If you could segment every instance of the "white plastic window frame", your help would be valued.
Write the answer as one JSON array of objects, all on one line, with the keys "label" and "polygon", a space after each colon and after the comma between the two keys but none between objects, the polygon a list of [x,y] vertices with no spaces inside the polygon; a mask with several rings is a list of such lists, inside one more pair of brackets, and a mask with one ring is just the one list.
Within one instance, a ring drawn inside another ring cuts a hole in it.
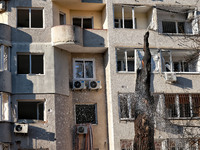
[{"label": "white plastic window frame", "polygon": [[[17,21],[16,19],[16,27],[19,28],[35,29],[44,29],[45,28],[45,24],[44,19],[45,21],[44,14],[44,8],[40,7],[42,8],[33,8],[35,7],[29,8],[19,8],[21,7],[17,8],[16,15]],[[31,10],[42,10],[42,17],[43,27],[41,28],[32,28],[31,25]],[[29,10],[29,27],[19,27],[17,26],[18,24],[18,17],[17,19],[18,15],[17,13],[18,11],[19,10]]]},{"label": "white plastic window frame", "polygon": [[[0,71],[2,71],[6,70],[10,71],[10,47],[3,45],[1,45],[0,48]],[[5,69],[5,65],[4,58],[5,51],[6,47],[8,51],[8,57],[7,58],[8,64],[7,65],[7,69]]]},{"label": "white plastic window frame", "polygon": [[[95,73],[96,68],[95,65],[96,67],[95,63],[95,59],[80,59],[77,58],[73,59],[73,79],[78,80],[95,80],[96,78],[96,71]],[[76,66],[75,68],[75,62],[77,61],[83,61],[84,66],[84,78],[76,78],[76,68],[75,70]],[[93,78],[85,78],[86,75],[85,74],[86,73],[85,68],[85,61],[92,61],[93,63]]]},{"label": "white plastic window frame", "polygon": [[[91,17],[83,16],[85,17],[81,16],[73,16],[72,19],[72,26],[73,24],[73,18],[77,18],[81,19],[81,28],[83,28],[83,19],[91,19],[92,21],[92,28],[90,29],[94,29],[94,17],[92,15]],[[86,29],[87,29],[87,28],[86,27]]]},{"label": "white plastic window frame", "polygon": [[[137,64],[136,63],[137,59],[136,58],[136,54],[137,50],[133,48],[129,48],[117,47],[116,50],[116,69],[117,73],[135,73],[136,72]],[[118,68],[118,64],[117,51],[121,51],[119,50],[123,50],[125,54],[125,59],[126,63],[125,61],[126,69],[125,71],[118,71],[117,66]],[[127,55],[127,51],[131,51],[128,49],[132,49],[134,53],[134,71],[128,71],[128,62]],[[126,49],[128,50],[125,50]]]},{"label": "white plastic window frame", "polygon": [[[17,55],[29,55],[29,63],[30,67],[29,65],[29,71],[28,75],[45,75],[45,68],[44,57],[44,53],[23,53],[19,52],[21,53],[17,53]],[[31,56],[33,55],[42,55],[43,57],[43,74],[32,74],[32,68],[31,65],[32,67],[32,63]],[[19,75],[25,75],[23,74],[18,74],[18,72],[16,73]],[[18,66],[17,67],[18,69]]]},{"label": "white plastic window frame", "polygon": [[[20,100],[22,99],[18,100],[17,101],[17,105],[18,107],[18,103],[21,102],[28,102],[26,103],[31,102],[41,102],[37,104],[37,118],[36,121],[46,121],[47,120],[46,111],[46,99],[35,99],[37,100],[29,99]],[[38,104],[40,104],[43,103],[43,120],[39,120],[39,105]],[[19,120],[22,120],[20,119],[18,119],[18,110],[19,109],[17,106],[17,119],[19,123]],[[25,119],[28,120],[36,120],[34,119]]]},{"label": "white plastic window frame", "polygon": [[[185,27],[185,23],[186,21],[181,20],[183,21],[179,20],[181,21],[173,20],[163,20],[161,21],[162,25],[162,34],[186,34],[184,30],[184,33],[179,33],[178,30],[179,32],[178,27],[178,23],[182,23],[180,22],[184,23],[184,29]],[[175,23],[176,33],[164,33],[163,30],[163,22],[174,22]]]},{"label": "white plastic window frame", "polygon": [[[115,5],[113,7],[113,15],[114,13],[113,17],[114,15],[113,20],[113,24],[115,29],[115,19],[118,20],[119,25],[118,29],[119,28],[127,29],[125,27],[125,12],[124,7],[128,7],[125,5],[126,6],[123,5],[121,6],[122,10],[122,18],[123,19],[119,19],[115,18],[115,13],[114,9]],[[132,21],[133,27],[131,28],[136,29],[136,22],[135,13],[134,6],[128,6],[132,8]],[[121,25],[121,20],[122,20],[122,24]]]},{"label": "white plastic window frame", "polygon": [[[174,72],[174,67],[173,63],[172,52],[174,50],[160,50],[160,59],[161,57],[160,62],[161,72],[164,73],[171,73],[169,72],[174,73],[176,73],[181,74],[179,73],[184,74],[199,74],[200,72],[199,71],[193,72],[188,71],[188,72],[183,71],[181,72],[182,71],[178,72]],[[163,59],[162,52],[169,52],[170,57],[169,55],[170,58],[168,59],[170,60],[169,62],[170,64],[169,63],[171,71],[168,72],[163,70],[163,65],[166,65],[164,64],[163,63]],[[181,62],[184,63],[184,61]]]},{"label": "white plastic window frame", "polygon": [[122,118],[121,116],[120,107],[121,109],[120,102],[120,96],[119,95],[122,94],[123,95],[124,94],[128,95],[126,94],[131,94],[129,96],[133,95],[135,93],[118,93],[118,102],[119,104],[118,103],[119,107],[119,115],[120,121],[130,121],[135,120],[135,117],[131,117],[132,115],[132,111],[133,107],[132,109],[133,105],[131,105],[131,98],[130,97],[127,99],[128,111],[129,118]]}]

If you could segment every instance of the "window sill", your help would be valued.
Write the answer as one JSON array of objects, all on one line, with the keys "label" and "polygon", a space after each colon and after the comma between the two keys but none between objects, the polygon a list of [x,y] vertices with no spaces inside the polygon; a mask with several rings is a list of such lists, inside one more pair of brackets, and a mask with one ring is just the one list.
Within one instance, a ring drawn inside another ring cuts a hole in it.
[{"label": "window sill", "polygon": [[188,33],[159,33],[159,35],[163,35],[168,36],[168,35],[173,36],[193,36],[198,34]]},{"label": "window sill", "polygon": [[19,75],[23,75],[36,76],[44,76],[46,74],[16,74]]},{"label": "window sill", "polygon": [[182,74],[187,74],[185,75],[190,74],[188,75],[195,74],[200,74],[200,72],[161,72],[164,73],[169,73]]},{"label": "window sill", "polygon": [[169,117],[166,119],[173,120],[200,120],[200,117]]},{"label": "window sill", "polygon": [[17,29],[35,29],[33,30],[38,29],[40,30],[45,29],[44,27],[40,28],[35,28],[23,27],[17,27]]},{"label": "window sill", "polygon": [[20,119],[16,122],[19,123],[47,123],[47,121],[42,120],[28,119]]},{"label": "window sill", "polygon": [[135,74],[137,72],[133,71],[128,72],[124,71],[119,71],[116,73],[123,74],[130,74],[128,73],[132,74]]},{"label": "window sill", "polygon": [[120,122],[131,122],[135,121],[135,118],[122,118],[121,117]]}]

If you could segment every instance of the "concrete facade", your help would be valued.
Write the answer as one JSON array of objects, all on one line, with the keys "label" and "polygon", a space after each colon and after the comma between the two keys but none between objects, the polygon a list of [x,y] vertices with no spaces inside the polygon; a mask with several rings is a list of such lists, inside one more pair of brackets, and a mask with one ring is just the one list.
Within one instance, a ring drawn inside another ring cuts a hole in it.
[{"label": "concrete facade", "polygon": [[[193,106],[198,105],[200,100],[199,74],[200,70],[199,47],[192,39],[198,38],[199,32],[199,14],[200,2],[196,0],[122,0],[69,0],[7,0],[5,4],[5,10],[0,10],[0,112],[0,134],[0,149],[13,150],[40,149],[47,150],[73,150],[84,149],[83,144],[89,129],[83,134],[79,133],[78,126],[86,127],[90,123],[93,136],[93,150],[124,150],[133,149],[131,145],[134,138],[134,119],[130,102],[130,95],[134,94],[135,89],[136,71],[141,65],[143,42],[143,37],[146,31],[150,32],[149,42],[152,56],[152,68],[151,91],[155,98],[155,140],[160,149],[165,150],[174,148],[169,146],[171,141],[175,145],[174,149],[182,148],[186,149],[190,147],[190,139],[196,140],[195,149],[200,147],[198,142],[200,138],[198,126],[199,122],[198,109]],[[176,72],[176,81],[170,85],[166,80],[166,74]],[[21,133],[16,132],[18,122],[24,128],[28,127],[28,131]],[[164,29],[164,22],[171,22],[174,26],[169,29]],[[91,116],[81,122],[79,117],[84,113]],[[121,104],[120,95],[129,95],[124,97],[126,104]],[[98,84],[96,89],[92,88],[90,84],[93,80]],[[174,97],[174,103],[168,105],[168,97]],[[34,24],[39,17],[42,25]],[[127,111],[124,119],[121,111]],[[80,88],[75,85],[76,81],[81,84]],[[178,147],[179,141],[186,142]],[[21,15],[28,20],[20,20]],[[90,111],[85,108],[92,105]],[[83,25],[92,26],[86,29]],[[184,34],[179,32],[182,28]],[[126,105],[127,109],[120,106]],[[189,111],[183,110],[190,107]],[[34,112],[29,114],[30,109]],[[21,58],[23,63],[19,64]],[[166,73],[167,69],[172,70]],[[95,110],[90,114],[93,108]],[[176,107],[173,110],[169,108]]]}]

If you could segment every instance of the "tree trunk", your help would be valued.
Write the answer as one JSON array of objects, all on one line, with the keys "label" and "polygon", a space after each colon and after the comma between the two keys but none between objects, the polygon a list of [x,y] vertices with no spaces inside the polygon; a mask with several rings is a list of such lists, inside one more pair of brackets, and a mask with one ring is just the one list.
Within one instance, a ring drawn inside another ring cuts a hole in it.
[{"label": "tree trunk", "polygon": [[154,102],[153,98],[150,93],[150,88],[151,68],[151,55],[148,42],[149,32],[146,32],[145,36],[144,37],[144,56],[142,60],[142,68],[137,70],[136,88],[135,91],[135,131],[134,146],[134,150],[153,150],[155,149],[154,144],[154,125],[153,114],[152,110]]}]

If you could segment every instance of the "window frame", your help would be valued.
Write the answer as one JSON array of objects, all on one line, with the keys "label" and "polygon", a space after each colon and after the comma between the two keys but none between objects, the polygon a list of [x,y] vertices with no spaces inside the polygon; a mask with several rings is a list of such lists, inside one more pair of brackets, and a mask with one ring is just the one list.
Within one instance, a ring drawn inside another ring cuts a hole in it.
[{"label": "window frame", "polygon": [[[187,21],[182,20],[178,21],[180,20],[163,20],[161,21],[162,25],[162,34],[186,34],[185,29],[185,22]],[[175,31],[176,29],[175,33],[171,33],[163,32],[163,22],[171,22],[175,23]],[[179,32],[179,30],[178,26],[179,28],[178,24],[180,23],[184,23],[184,32],[183,33]]]},{"label": "window frame", "polygon": [[[6,71],[4,70],[10,71],[10,47],[9,46],[1,45],[0,46],[0,71]],[[7,59],[8,63],[7,61],[7,69],[5,69],[5,65],[4,58],[5,51],[6,47],[8,51]]]},{"label": "window frame", "polygon": [[[20,122],[22,121],[20,120],[26,120],[31,122],[34,121],[34,122],[37,121],[46,121],[46,99],[18,99],[17,102],[17,121]],[[38,101],[37,111],[37,119],[19,119],[19,106],[18,108],[19,102],[28,102],[26,103],[32,102],[36,102],[37,103]],[[39,117],[39,105],[38,104],[40,104],[43,103],[43,120],[40,120]]]},{"label": "window frame", "polygon": [[[75,124],[77,124],[76,119],[77,121],[76,109],[77,104],[78,105],[82,106],[80,105],[94,105],[95,107],[95,123],[90,123],[93,125],[97,125],[98,124],[98,120],[97,107],[97,103],[84,103],[78,104],[77,102],[74,106],[75,116]],[[87,123],[80,123],[83,124],[89,124]]]},{"label": "window frame", "polygon": [[[44,29],[45,28],[45,24],[44,19],[45,21],[44,14],[44,8],[42,7],[37,8],[37,7],[23,8],[18,7],[16,13],[16,27],[19,28],[34,29]],[[32,22],[31,14],[31,10],[42,10],[42,27],[37,28],[33,27],[31,27],[31,20]],[[18,10],[28,10],[29,12],[28,16],[29,14],[29,27],[18,27]]]},{"label": "window frame", "polygon": [[[131,104],[131,99],[126,99],[127,101],[128,114],[129,118],[122,118],[121,115],[122,117],[121,112],[121,104],[120,106],[121,100],[120,102],[121,98],[120,100],[120,95],[127,95],[132,96],[130,95],[134,96],[134,93],[118,93],[118,99],[119,113],[119,117],[120,121],[134,121],[135,119],[135,115],[136,114],[132,114],[132,109],[134,109],[134,104]],[[131,116],[133,115],[134,117]]]},{"label": "window frame", "polygon": [[[166,108],[166,99],[165,99],[164,103],[165,101],[165,106],[166,114],[168,119],[178,119],[182,120],[187,119],[196,119],[200,118],[200,115],[197,117],[192,116],[194,115],[195,111],[193,107],[193,96],[195,95],[199,95],[199,100],[200,98],[200,94],[184,94],[183,95],[187,95],[189,99],[190,115],[189,117],[184,117],[186,116],[181,117],[181,113],[185,113],[183,112],[181,112],[180,105],[181,104],[180,101],[180,95],[182,95],[182,94],[172,94],[170,95],[174,95],[175,99],[174,101],[175,109],[176,112],[175,112],[177,115],[177,117],[172,117],[168,115],[168,110]],[[166,94],[165,96],[164,94],[164,98],[166,98]]]},{"label": "window frame", "polygon": [[[95,80],[96,78],[96,70],[95,65],[96,67],[95,63],[95,59],[91,58],[93,59],[85,58],[81,58],[83,59],[78,58],[74,58],[73,61],[73,79],[78,80]],[[75,63],[77,61],[83,61],[84,62],[84,78],[76,78],[76,74]],[[86,75],[85,74],[86,73],[85,68],[85,61],[92,61],[93,63],[93,78],[85,78]]]},{"label": "window frame", "polygon": [[[128,48],[116,47],[116,69],[117,73],[136,73],[137,64],[136,61],[137,61],[136,56],[137,50],[134,48]],[[118,54],[117,56],[117,51],[121,51],[119,50],[124,51],[125,60],[126,62],[125,61],[125,66],[126,70],[124,71],[118,71],[118,56],[117,58]],[[128,64],[127,51],[132,51],[133,49],[134,57],[133,61],[134,59],[134,71],[128,71]]]},{"label": "window frame", "polygon": [[[4,92],[0,92],[0,121],[11,121],[11,98],[10,94]],[[3,107],[3,103],[4,105],[3,100],[3,94],[6,94],[8,97],[8,102],[7,100],[8,104],[8,109],[7,107],[8,111],[8,114],[7,119],[3,118],[3,115],[5,118],[5,115],[3,111],[4,110]]]},{"label": "window frame", "polygon": [[[72,19],[72,26],[73,24],[73,19],[76,18],[81,19],[81,27],[79,28],[88,29],[94,29],[94,18],[92,15],[91,17],[83,16],[85,17],[81,16],[73,16]],[[83,19],[91,19],[92,22],[91,26],[92,24],[92,28],[83,28]],[[75,25],[74,24],[74,26],[75,26]]]},{"label": "window frame", "polygon": [[[66,14],[64,12],[60,11],[59,14],[59,23],[60,25],[66,25]],[[64,18],[63,23],[64,24],[61,24],[60,14],[61,16],[62,14]]]},{"label": "window frame", "polygon": [[[28,55],[29,57],[29,73],[25,74],[21,73],[19,74],[18,71],[18,64],[19,66],[18,61],[18,57],[17,60],[17,73],[18,75],[45,75],[45,65],[44,61],[45,63],[44,58],[44,53],[28,53],[24,52],[26,53],[19,52],[19,53],[17,51],[17,58],[18,56],[19,55]],[[32,57],[31,56],[33,55],[42,55],[43,57],[42,61],[43,59],[43,73],[32,73]]]}]

